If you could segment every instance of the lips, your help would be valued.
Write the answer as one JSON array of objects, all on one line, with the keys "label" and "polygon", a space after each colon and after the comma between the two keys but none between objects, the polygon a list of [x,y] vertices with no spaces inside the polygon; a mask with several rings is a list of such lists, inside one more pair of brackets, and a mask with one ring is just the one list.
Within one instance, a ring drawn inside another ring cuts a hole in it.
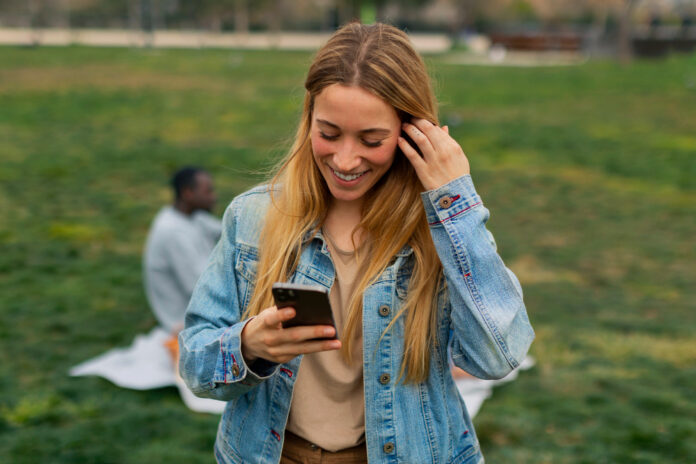
[{"label": "lips", "polygon": [[331,170],[335,176],[341,180],[348,182],[354,181],[355,180],[363,176],[363,175],[369,171],[367,171],[357,172],[359,173],[345,174],[340,172],[332,168],[331,169]]}]

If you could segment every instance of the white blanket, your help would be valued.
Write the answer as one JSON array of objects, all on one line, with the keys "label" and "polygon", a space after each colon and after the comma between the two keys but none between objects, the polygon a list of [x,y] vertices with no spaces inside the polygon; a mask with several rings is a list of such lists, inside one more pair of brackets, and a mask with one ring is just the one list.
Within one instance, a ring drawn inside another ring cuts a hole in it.
[{"label": "white blanket", "polygon": [[[103,377],[121,387],[138,390],[143,390],[174,386],[178,388],[181,398],[188,408],[194,411],[218,414],[223,412],[226,402],[210,399],[196,397],[187,387],[177,372],[171,357],[164,344],[170,334],[162,328],[157,327],[149,333],[137,335],[130,347],[113,349],[71,368],[69,372],[70,376],[88,376],[95,375]],[[476,415],[484,401],[491,396],[494,386],[514,380],[518,376],[518,371],[531,368],[535,362],[529,355],[518,368],[502,379],[498,380],[482,380],[474,378],[464,378],[455,380],[457,387],[464,400],[471,417]]]},{"label": "white blanket", "polygon": [[455,383],[461,395],[464,400],[471,418],[475,416],[481,407],[484,401],[492,395],[492,391],[494,386],[512,381],[518,376],[520,370],[526,370],[534,366],[535,362],[533,357],[527,356],[517,368],[501,379],[495,380],[484,380],[472,377],[455,379]]},{"label": "white blanket", "polygon": [[187,387],[176,371],[171,355],[164,344],[170,336],[169,332],[157,326],[150,333],[137,335],[130,347],[112,349],[103,354],[82,363],[70,369],[69,374],[73,376],[89,376],[94,375],[103,377],[121,387],[130,389],[143,390],[172,386],[177,387],[183,401],[189,409],[199,412],[218,414],[223,412],[226,402],[210,399],[196,397]]}]

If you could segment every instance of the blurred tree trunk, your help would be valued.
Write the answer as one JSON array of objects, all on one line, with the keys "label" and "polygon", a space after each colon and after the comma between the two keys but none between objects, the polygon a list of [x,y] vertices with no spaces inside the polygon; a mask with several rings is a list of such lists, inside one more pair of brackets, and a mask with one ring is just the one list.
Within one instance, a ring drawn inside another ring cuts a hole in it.
[{"label": "blurred tree trunk", "polygon": [[40,0],[27,0],[26,6],[28,10],[29,16],[29,24],[32,29],[34,29],[40,26],[40,16],[41,4]]},{"label": "blurred tree trunk", "polygon": [[271,33],[275,34],[279,34],[281,29],[282,7],[282,0],[273,0],[267,8],[266,18],[269,29]]},{"label": "blurred tree trunk", "polygon": [[476,18],[481,12],[482,6],[485,2],[485,0],[460,0],[454,3],[457,5],[457,12],[456,17],[451,23],[451,32],[453,39],[457,42],[465,30],[473,28]]},{"label": "blurred tree trunk", "polygon": [[151,33],[154,26],[152,19],[152,0],[139,0],[140,18],[140,24],[144,32]]},{"label": "blurred tree trunk", "polygon": [[129,26],[131,30],[142,30],[142,23],[141,10],[142,12],[141,3],[142,0],[129,0],[128,5],[128,18]]},{"label": "blurred tree trunk", "polygon": [[166,27],[164,16],[162,13],[161,2],[160,0],[151,0],[152,2],[151,12],[152,18],[153,28],[154,30],[161,29],[165,29]]},{"label": "blurred tree trunk", "polygon": [[219,15],[215,15],[211,17],[210,22],[210,30],[216,33],[220,33],[222,30],[222,26],[223,22],[221,17]]},{"label": "blurred tree trunk", "polygon": [[63,28],[70,29],[71,25],[71,4],[70,0],[60,0],[58,3],[60,12],[58,12],[57,25]]},{"label": "blurred tree trunk", "polygon": [[69,0],[56,0],[52,1],[42,0],[38,2],[39,9],[40,23],[41,27],[60,28],[68,28],[67,14],[69,10]]},{"label": "blurred tree trunk", "polygon": [[241,33],[245,33],[245,34],[249,32],[249,6],[247,0],[235,0],[234,11],[234,18],[235,32]]},{"label": "blurred tree trunk", "polygon": [[601,10],[593,12],[593,20],[588,33],[589,47],[589,51],[592,56],[596,56],[601,53],[602,43],[602,39],[606,36],[607,28],[608,11],[605,9],[601,9]]},{"label": "blurred tree trunk", "polygon": [[638,0],[625,0],[621,6],[618,16],[618,57],[621,62],[625,63],[630,62],[633,56],[632,37],[632,29],[631,25],[632,21],[632,14],[637,1]]},{"label": "blurred tree trunk", "polygon": [[144,39],[144,45],[149,48],[153,46],[154,42],[153,31],[154,33],[154,25],[152,7],[152,0],[139,0],[139,6],[140,24]]},{"label": "blurred tree trunk", "polygon": [[28,10],[29,16],[29,26],[31,30],[31,42],[34,47],[40,45],[41,39],[41,33],[37,29],[42,26],[41,21],[41,10],[42,5],[40,0],[28,0],[26,5]]}]

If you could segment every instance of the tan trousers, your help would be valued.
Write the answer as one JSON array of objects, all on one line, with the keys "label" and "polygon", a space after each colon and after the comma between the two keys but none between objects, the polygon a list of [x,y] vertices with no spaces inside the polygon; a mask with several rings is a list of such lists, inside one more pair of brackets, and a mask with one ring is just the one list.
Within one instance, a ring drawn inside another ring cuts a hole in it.
[{"label": "tan trousers", "polygon": [[367,453],[365,443],[346,449],[335,452],[330,452],[319,447],[288,431],[286,431],[280,464],[362,464],[367,463]]}]

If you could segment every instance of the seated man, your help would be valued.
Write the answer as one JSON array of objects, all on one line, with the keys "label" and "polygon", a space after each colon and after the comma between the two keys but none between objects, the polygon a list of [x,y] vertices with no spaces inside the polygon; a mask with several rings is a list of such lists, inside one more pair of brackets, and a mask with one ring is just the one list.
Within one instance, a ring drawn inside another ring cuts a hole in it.
[{"label": "seated man", "polygon": [[200,168],[185,167],[174,174],[172,181],[175,197],[174,204],[162,208],[154,219],[146,241],[143,264],[144,268],[144,283],[148,300],[153,311],[161,326],[172,333],[176,333],[183,328],[185,311],[198,278],[206,266],[208,258],[221,233],[221,222],[210,213],[216,201],[211,175]]}]

